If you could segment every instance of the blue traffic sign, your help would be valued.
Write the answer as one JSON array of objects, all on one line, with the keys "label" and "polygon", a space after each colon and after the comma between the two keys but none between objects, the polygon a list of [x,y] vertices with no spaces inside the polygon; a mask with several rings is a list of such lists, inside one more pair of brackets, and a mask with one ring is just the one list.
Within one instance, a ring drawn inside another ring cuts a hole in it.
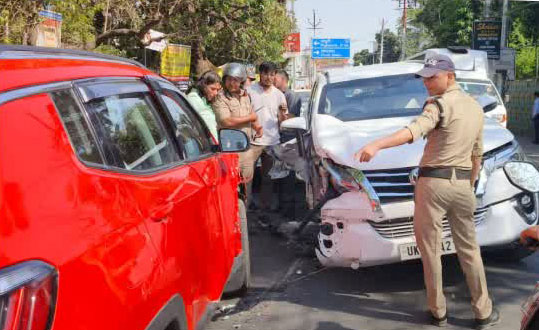
[{"label": "blue traffic sign", "polygon": [[350,58],[350,39],[312,39],[312,58],[315,59],[336,59],[340,58],[344,59]]}]

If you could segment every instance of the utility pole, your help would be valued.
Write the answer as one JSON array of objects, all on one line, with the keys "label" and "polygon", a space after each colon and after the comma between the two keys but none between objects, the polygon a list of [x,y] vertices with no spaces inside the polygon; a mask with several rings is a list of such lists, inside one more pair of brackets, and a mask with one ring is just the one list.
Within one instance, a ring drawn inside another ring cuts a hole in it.
[{"label": "utility pole", "polygon": [[313,19],[312,21],[308,19],[307,21],[310,26],[308,29],[313,30],[313,38],[317,37],[316,36],[316,31],[322,29],[320,26],[322,22],[321,19],[319,19],[317,20],[316,16],[316,12],[313,8]]},{"label": "utility pole", "polygon": [[406,49],[407,29],[407,9],[408,5],[407,4],[407,0],[403,0],[403,15],[402,22],[403,26],[401,52],[401,60],[404,60],[406,57]]},{"label": "utility pole", "polygon": [[380,54],[379,63],[381,64],[383,63],[383,59],[384,43],[384,26],[385,22],[383,18],[382,20],[381,37],[381,41]]},{"label": "utility pole", "polygon": [[490,16],[490,10],[491,4],[491,0],[485,0],[484,11],[484,16],[485,18],[489,18]]},{"label": "utility pole", "polygon": [[506,48],[507,32],[507,25],[508,19],[507,15],[508,9],[508,4],[509,0],[503,0],[502,19],[502,27],[501,36],[500,47],[502,48]]},{"label": "utility pole", "polygon": [[396,10],[400,10],[402,7],[402,24],[401,47],[401,53],[400,60],[405,60],[407,53],[406,49],[407,43],[407,33],[408,11],[410,9],[416,9],[418,6],[418,0],[396,0],[399,1],[399,8]]},{"label": "utility pole", "polygon": [[[313,8],[313,19],[312,21],[308,19],[307,20],[309,25],[311,26],[307,29],[309,29],[313,31],[313,36],[311,39],[310,47],[312,47],[312,41],[316,36],[316,31],[322,29],[320,26],[322,23],[321,19],[317,19],[316,14],[316,12]],[[313,86],[316,73],[316,63],[314,59],[313,60],[311,55],[312,64],[311,67],[312,72],[310,75],[310,83],[311,87]]]}]

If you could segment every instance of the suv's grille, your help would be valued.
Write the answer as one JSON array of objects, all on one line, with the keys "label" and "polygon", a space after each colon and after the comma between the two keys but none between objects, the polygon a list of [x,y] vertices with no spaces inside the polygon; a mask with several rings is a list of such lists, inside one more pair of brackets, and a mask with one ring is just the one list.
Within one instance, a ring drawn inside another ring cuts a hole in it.
[{"label": "suv's grille", "polygon": [[[413,236],[414,235],[413,222],[413,218],[403,218],[388,220],[380,222],[375,222],[369,221],[369,223],[376,231],[380,235],[385,238],[397,238]],[[486,216],[486,214],[489,208],[488,207],[484,208],[479,208],[475,211],[474,216],[474,221],[476,226],[483,222]],[[443,228],[443,232],[446,233],[450,232],[450,228],[449,223],[447,218],[444,218],[442,222]]]},{"label": "suv's grille", "polygon": [[412,200],[414,193],[414,186],[410,184],[410,177],[409,179],[410,172],[415,168],[402,168],[400,169],[366,171],[363,172],[373,187],[380,199],[381,203],[385,203]]}]

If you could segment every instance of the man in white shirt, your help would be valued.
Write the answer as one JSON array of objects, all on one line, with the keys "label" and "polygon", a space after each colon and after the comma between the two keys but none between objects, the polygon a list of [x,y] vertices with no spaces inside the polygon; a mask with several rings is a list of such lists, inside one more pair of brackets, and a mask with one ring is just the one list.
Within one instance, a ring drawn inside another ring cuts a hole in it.
[{"label": "man in white shirt", "polygon": [[269,148],[278,145],[280,142],[279,123],[286,118],[288,111],[286,99],[283,93],[274,86],[274,82],[277,66],[271,62],[263,62],[259,67],[260,81],[251,85],[247,91],[251,99],[251,103],[255,112],[258,116],[258,120],[263,129],[264,133],[261,138],[255,138],[251,143],[252,160],[254,160],[253,167],[260,156],[262,163],[262,184],[260,196],[260,208],[265,210],[270,209],[273,184],[267,173],[272,168],[273,160],[269,153]]}]

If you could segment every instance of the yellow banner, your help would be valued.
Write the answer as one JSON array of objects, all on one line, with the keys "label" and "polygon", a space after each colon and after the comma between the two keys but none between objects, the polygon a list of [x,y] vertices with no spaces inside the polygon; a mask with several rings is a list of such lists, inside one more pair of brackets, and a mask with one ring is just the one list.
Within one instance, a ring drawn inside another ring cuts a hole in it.
[{"label": "yellow banner", "polygon": [[190,75],[191,57],[191,47],[183,45],[168,44],[164,50],[161,55],[161,75],[168,79],[172,81],[181,81],[188,80]]}]

